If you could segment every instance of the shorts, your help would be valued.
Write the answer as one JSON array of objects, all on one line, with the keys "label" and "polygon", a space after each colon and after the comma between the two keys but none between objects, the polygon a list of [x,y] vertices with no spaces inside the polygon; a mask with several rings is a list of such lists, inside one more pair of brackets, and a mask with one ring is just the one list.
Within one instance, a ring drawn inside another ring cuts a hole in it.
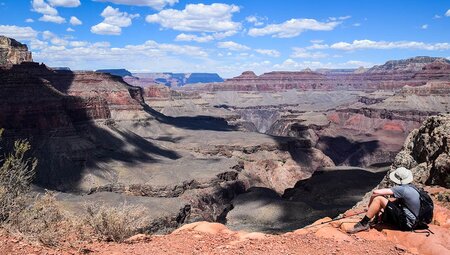
[{"label": "shorts", "polygon": [[394,202],[388,201],[387,205],[386,206],[382,215],[382,222],[396,227],[401,230],[412,230],[412,227],[408,225],[407,217],[402,207],[398,202]]}]

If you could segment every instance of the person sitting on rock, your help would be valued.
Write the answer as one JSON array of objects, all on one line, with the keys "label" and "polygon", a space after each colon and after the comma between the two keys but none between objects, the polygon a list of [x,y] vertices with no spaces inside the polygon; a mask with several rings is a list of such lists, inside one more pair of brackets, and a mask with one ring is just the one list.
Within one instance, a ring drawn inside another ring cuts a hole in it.
[{"label": "person sitting on rock", "polygon": [[[420,205],[420,195],[410,184],[413,180],[413,175],[411,171],[403,167],[398,168],[389,175],[390,180],[399,185],[389,188],[374,190],[370,200],[367,212],[363,219],[360,222],[356,223],[354,227],[347,232],[351,234],[369,229],[369,224],[370,220],[382,212],[382,221],[392,225],[402,230],[412,230],[412,229],[416,222],[416,215],[419,215]],[[389,199],[384,196],[393,196],[394,198]]]}]

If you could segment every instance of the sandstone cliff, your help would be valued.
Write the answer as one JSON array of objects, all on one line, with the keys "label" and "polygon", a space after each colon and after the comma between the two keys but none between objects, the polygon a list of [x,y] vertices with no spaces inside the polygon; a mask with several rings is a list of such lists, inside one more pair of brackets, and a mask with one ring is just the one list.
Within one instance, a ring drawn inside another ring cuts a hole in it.
[{"label": "sandstone cliff", "polygon": [[32,62],[32,54],[28,50],[27,45],[19,43],[19,42],[11,38],[6,37],[0,35],[0,66],[8,65],[19,64],[23,62]]}]

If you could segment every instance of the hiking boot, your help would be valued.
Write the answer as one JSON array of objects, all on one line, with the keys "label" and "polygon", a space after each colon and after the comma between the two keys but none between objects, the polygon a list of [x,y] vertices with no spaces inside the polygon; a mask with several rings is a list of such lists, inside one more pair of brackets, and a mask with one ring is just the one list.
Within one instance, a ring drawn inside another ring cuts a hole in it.
[{"label": "hiking boot", "polygon": [[362,224],[361,222],[357,222],[359,223],[356,223],[354,227],[346,232],[349,234],[352,234],[363,231],[369,230],[370,227],[369,224]]}]

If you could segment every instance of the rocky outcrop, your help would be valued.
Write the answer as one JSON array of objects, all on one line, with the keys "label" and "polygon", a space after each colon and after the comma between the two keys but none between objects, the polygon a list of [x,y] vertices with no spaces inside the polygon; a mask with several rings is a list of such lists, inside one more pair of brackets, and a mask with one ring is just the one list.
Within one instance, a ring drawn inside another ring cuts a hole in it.
[{"label": "rocky outcrop", "polygon": [[419,56],[411,58],[400,60],[392,60],[388,61],[384,64],[379,66],[375,66],[366,71],[369,73],[382,73],[391,72],[389,73],[398,72],[419,72],[423,70],[436,69],[431,66],[437,66],[441,64],[445,64],[446,65],[450,64],[450,61],[444,58],[423,56]]},{"label": "rocky outcrop", "polygon": [[392,169],[402,166],[412,170],[416,183],[431,185],[438,185],[449,188],[450,186],[450,114],[431,117],[424,121],[421,127],[411,132],[405,142],[402,150],[398,153],[392,166]]},{"label": "rocky outcrop", "polygon": [[0,35],[0,66],[19,64],[23,62],[32,62],[32,54],[28,50],[27,45],[19,43],[19,42],[11,38],[6,37]]}]

